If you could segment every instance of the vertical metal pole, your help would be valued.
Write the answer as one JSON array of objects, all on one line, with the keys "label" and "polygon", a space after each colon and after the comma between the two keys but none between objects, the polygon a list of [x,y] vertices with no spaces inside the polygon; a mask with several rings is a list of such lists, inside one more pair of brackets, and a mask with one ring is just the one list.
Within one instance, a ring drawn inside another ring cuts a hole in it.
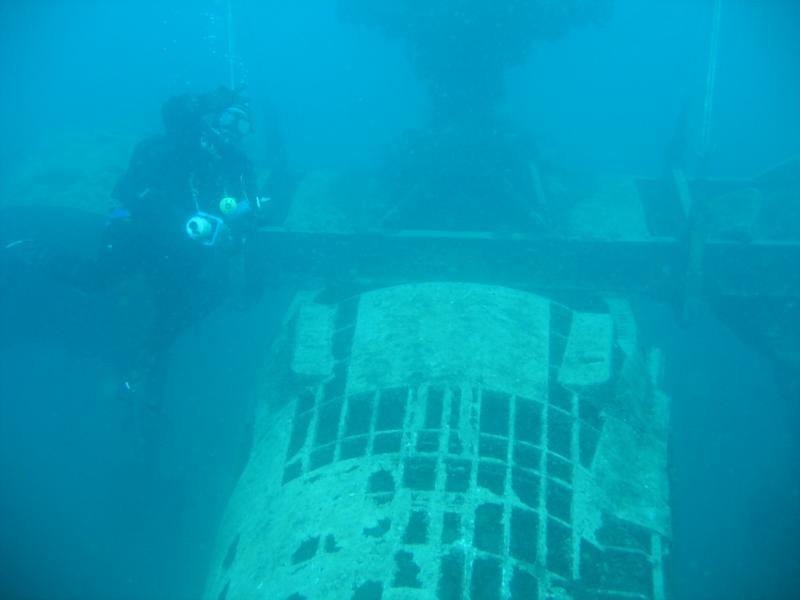
[{"label": "vertical metal pole", "polygon": [[229,81],[231,90],[236,88],[236,72],[235,65],[234,42],[234,30],[233,7],[233,0],[227,0],[227,37],[229,69]]},{"label": "vertical metal pole", "polygon": [[703,121],[701,135],[701,152],[707,162],[711,149],[711,117],[713,109],[713,105],[717,63],[722,0],[714,0],[711,37],[710,42],[703,110]]},{"label": "vertical metal pole", "polygon": [[704,285],[704,258],[706,242],[709,195],[708,179],[711,149],[711,138],[710,134],[719,41],[721,6],[721,0],[714,0],[709,56],[704,103],[702,131],[701,135],[700,162],[696,188],[691,199],[688,216],[689,220],[687,268],[685,277],[682,312],[683,317],[687,322],[691,322],[698,316]]}]

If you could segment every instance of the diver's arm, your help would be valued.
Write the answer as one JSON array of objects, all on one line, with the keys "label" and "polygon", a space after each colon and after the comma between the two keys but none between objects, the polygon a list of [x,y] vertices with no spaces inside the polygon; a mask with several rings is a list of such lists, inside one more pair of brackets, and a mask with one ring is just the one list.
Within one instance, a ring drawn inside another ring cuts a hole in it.
[{"label": "diver's arm", "polygon": [[144,140],[136,146],[126,171],[117,182],[112,192],[112,197],[116,200],[127,210],[133,214],[147,213],[158,207],[160,199],[164,194],[161,183],[163,171],[168,165],[168,144],[165,136],[157,135]]}]

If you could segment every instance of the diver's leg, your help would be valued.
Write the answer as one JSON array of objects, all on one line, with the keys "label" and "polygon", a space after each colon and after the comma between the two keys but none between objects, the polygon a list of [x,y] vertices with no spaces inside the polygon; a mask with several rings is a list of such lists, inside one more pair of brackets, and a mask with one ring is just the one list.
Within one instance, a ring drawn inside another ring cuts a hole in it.
[{"label": "diver's leg", "polygon": [[40,273],[53,280],[87,293],[94,293],[102,291],[133,274],[137,269],[140,259],[138,252],[137,233],[133,224],[127,221],[112,219],[108,224],[104,233],[102,242],[95,256],[83,256],[67,248],[58,247],[43,240],[20,240],[7,244],[3,254],[29,270]]},{"label": "diver's leg", "polygon": [[167,379],[168,358],[176,339],[190,326],[201,319],[220,303],[222,296],[219,287],[223,281],[219,272],[200,262],[174,260],[161,260],[151,265],[147,272],[149,283],[154,293],[155,313],[152,326],[141,352],[130,371],[129,385],[136,394],[142,397],[143,404],[152,412],[160,412],[163,406]]},{"label": "diver's leg", "polygon": [[127,370],[122,392],[132,398],[151,413],[160,413],[163,407],[169,354],[175,340],[186,325],[180,304],[174,301],[170,294],[161,289],[155,293],[155,316],[149,333],[142,347]]}]

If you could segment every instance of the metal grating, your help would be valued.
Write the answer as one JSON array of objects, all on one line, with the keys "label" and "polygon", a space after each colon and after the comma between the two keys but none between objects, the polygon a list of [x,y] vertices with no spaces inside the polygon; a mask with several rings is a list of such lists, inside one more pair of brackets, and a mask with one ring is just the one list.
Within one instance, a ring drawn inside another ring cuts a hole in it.
[{"label": "metal grating", "polygon": [[[597,595],[607,598],[653,598],[652,533],[631,523],[610,520],[601,532],[605,546],[599,548],[580,539],[573,529],[573,479],[576,466],[590,467],[603,426],[596,397],[588,401],[558,384],[558,374],[571,322],[571,312],[554,303],[551,308],[549,396],[545,398],[524,398],[495,390],[423,384],[345,396],[349,344],[352,340],[354,311],[350,303],[339,309],[334,344],[336,364],[332,378],[300,394],[297,400],[283,478],[284,484],[339,461],[389,454],[400,455],[399,467],[392,475],[401,487],[428,497],[425,513],[411,511],[404,515],[402,546],[435,545],[434,554],[441,556],[437,598],[508,599],[544,598],[553,585],[581,598]],[[421,587],[418,579],[401,575],[413,562],[413,552],[398,551],[396,577],[385,585],[396,587]],[[542,568],[548,572],[548,584],[541,580]]]},{"label": "metal grating", "polygon": [[[593,517],[585,514],[587,487],[595,486],[595,462],[608,429],[607,407],[625,386],[620,349],[609,342],[607,380],[583,386],[562,375],[569,361],[585,360],[591,369],[598,359],[574,350],[586,340],[587,313],[577,313],[555,302],[544,303],[546,330],[542,334],[541,394],[529,396],[472,382],[429,380],[409,372],[408,384],[371,388],[349,382],[359,315],[359,296],[332,307],[329,322],[331,365],[324,376],[297,386],[281,427],[287,427],[275,466],[280,469],[272,496],[286,499],[282,516],[264,503],[265,522],[252,528],[259,535],[231,531],[233,552],[250,544],[276,556],[249,559],[272,566],[242,567],[242,577],[228,555],[216,591],[223,598],[253,597],[305,599],[334,598],[361,600],[416,598],[491,600],[570,599],[664,599],[663,555],[664,531],[642,525],[630,510],[592,507]],[[272,534],[292,539],[290,550],[278,550]],[[272,573],[257,584],[245,581],[254,573]],[[273,520],[288,519],[284,528],[269,524]],[[346,504],[367,503],[353,511]],[[341,493],[352,499],[343,506]],[[329,497],[330,507],[318,503]]]}]

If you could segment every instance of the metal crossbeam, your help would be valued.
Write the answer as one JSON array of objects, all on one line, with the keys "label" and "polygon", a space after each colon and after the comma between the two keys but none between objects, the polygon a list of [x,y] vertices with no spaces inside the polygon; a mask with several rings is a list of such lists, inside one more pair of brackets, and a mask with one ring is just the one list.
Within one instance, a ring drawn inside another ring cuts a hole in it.
[{"label": "metal crossbeam", "polygon": [[[632,240],[570,239],[545,237],[504,236],[487,233],[425,231],[406,231],[394,233],[336,233],[304,232],[264,227],[254,241],[267,264],[275,266],[283,277],[322,280],[329,284],[346,283],[373,285],[388,285],[429,280],[446,281],[462,280],[540,290],[673,295],[683,288],[687,259],[686,246],[674,238],[656,238]],[[800,243],[767,241],[747,243],[711,241],[706,243],[703,265],[704,294],[715,296],[773,297],[800,298]]]}]

